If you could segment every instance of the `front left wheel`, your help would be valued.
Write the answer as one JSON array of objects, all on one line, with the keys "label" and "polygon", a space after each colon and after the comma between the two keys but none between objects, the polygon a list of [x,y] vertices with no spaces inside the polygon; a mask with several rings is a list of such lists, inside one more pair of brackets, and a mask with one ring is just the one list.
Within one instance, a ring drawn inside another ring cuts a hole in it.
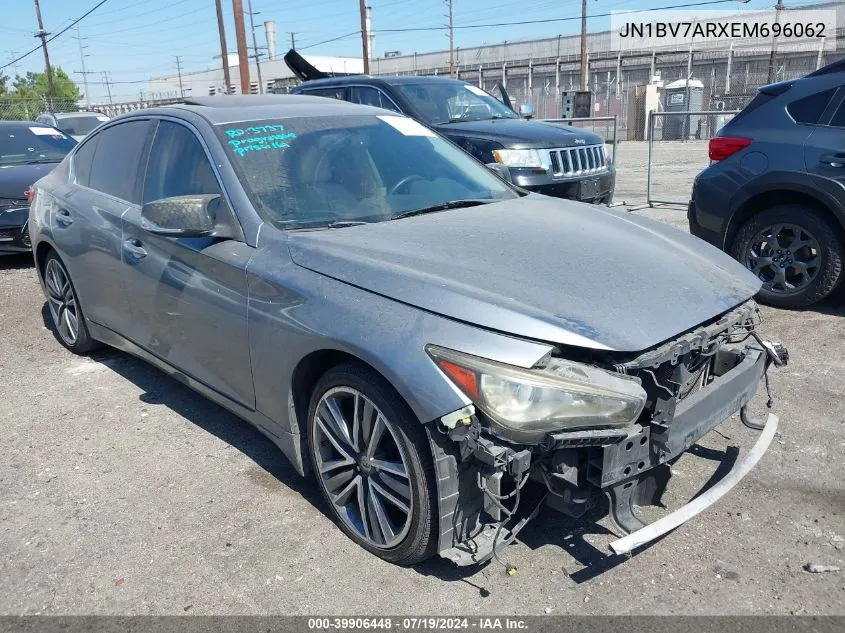
[{"label": "front left wheel", "polygon": [[337,524],[355,542],[385,560],[400,565],[412,565],[431,557],[437,550],[437,497],[433,464],[424,427],[394,389],[376,372],[362,364],[350,363],[331,368],[319,381],[313,393],[308,418],[308,445],[312,466],[321,491]]},{"label": "front left wheel", "polygon": [[47,292],[48,305],[56,336],[62,345],[75,354],[84,354],[91,351],[99,346],[98,342],[90,337],[76,292],[64,264],[56,253],[52,251],[47,255],[44,267],[44,281]]}]

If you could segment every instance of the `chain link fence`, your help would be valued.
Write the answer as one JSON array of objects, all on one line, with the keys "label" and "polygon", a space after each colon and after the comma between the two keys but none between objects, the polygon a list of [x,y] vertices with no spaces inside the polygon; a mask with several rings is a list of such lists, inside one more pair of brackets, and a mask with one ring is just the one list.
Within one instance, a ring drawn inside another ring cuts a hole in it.
[{"label": "chain link fence", "polygon": [[5,99],[0,96],[0,120],[34,121],[40,114],[48,112],[75,112],[82,109],[75,100],[54,100],[51,104],[45,99],[31,99],[9,98]]}]

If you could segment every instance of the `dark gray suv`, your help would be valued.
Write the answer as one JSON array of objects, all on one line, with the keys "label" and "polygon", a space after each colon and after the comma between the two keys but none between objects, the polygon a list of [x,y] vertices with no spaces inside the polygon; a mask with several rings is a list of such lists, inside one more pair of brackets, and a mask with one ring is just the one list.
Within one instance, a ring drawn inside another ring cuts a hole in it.
[{"label": "dark gray suv", "polygon": [[754,100],[709,142],[711,165],[696,177],[688,213],[691,233],[729,252],[764,282],[757,298],[774,306],[793,308],[813,304],[831,293],[841,281],[843,254],[845,247],[845,64],[842,60],[802,78],[761,87]]}]

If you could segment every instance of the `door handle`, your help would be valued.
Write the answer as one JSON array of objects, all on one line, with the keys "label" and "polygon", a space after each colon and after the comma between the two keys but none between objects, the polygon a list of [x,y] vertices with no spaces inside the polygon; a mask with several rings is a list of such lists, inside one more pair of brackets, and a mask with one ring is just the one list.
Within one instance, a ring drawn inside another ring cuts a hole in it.
[{"label": "door handle", "polygon": [[62,208],[57,211],[55,218],[56,222],[60,225],[64,227],[70,226],[73,222],[73,217],[72,219],[70,212],[66,209]]},{"label": "door handle", "polygon": [[123,246],[124,251],[137,259],[142,259],[147,256],[147,251],[143,247],[139,239],[129,239],[124,241]]}]

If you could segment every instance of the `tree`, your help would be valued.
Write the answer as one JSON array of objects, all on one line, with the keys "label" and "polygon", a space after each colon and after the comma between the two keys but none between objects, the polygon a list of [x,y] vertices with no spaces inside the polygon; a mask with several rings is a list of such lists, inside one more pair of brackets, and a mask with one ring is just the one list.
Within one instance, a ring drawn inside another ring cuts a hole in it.
[{"label": "tree", "polygon": [[[24,76],[16,76],[9,90],[7,77],[0,75],[0,118],[20,120],[31,120],[46,109],[49,85],[46,73],[37,73],[29,72]],[[83,96],[78,87],[61,67],[53,67],[53,81],[55,93],[52,100],[54,110],[74,111],[78,109],[77,103]]]}]

